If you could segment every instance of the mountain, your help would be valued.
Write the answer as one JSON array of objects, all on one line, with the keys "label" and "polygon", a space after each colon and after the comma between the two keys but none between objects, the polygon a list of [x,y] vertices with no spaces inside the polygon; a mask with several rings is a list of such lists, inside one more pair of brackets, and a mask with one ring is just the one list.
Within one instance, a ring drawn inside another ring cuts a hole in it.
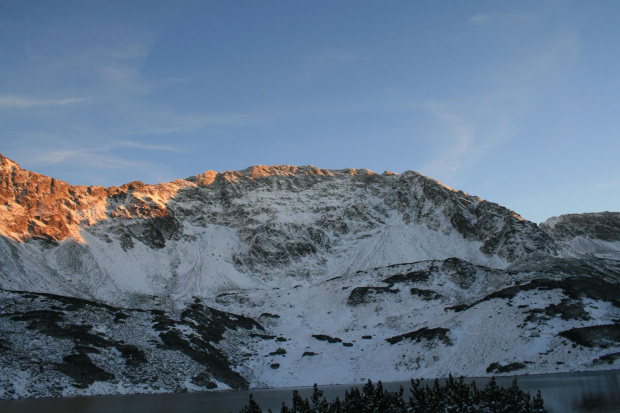
[{"label": "mountain", "polygon": [[617,367],[620,350],[620,213],[570,215],[550,219],[539,227],[506,208],[450,188],[416,172],[376,174],[366,169],[325,170],[311,166],[254,166],[241,171],[209,172],[168,183],[147,185],[137,181],[118,187],[76,186],[19,168],[18,164],[0,155],[0,353],[0,397],[6,398],[282,386],[356,382],[367,379],[393,380],[454,374],[476,376],[509,372],[536,373]]},{"label": "mountain", "polygon": [[620,212],[604,212],[598,213],[572,214],[551,218],[540,226],[546,232],[560,245],[565,254],[576,256],[593,255],[602,257],[607,256],[614,257],[620,253]]}]

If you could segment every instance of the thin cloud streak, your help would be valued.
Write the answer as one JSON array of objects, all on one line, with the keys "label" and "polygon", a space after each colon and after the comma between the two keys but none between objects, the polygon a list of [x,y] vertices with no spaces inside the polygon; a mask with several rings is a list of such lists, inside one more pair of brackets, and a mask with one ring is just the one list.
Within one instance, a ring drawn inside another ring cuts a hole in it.
[{"label": "thin cloud streak", "polygon": [[4,95],[0,97],[0,107],[5,108],[17,108],[22,109],[39,106],[60,106],[91,102],[91,97],[73,97],[61,99],[51,99],[29,98],[21,96],[9,95]]},{"label": "thin cloud streak", "polygon": [[606,190],[620,187],[620,177],[616,177],[609,180],[597,183],[595,187],[600,190]]},{"label": "thin cloud streak", "polygon": [[322,61],[344,62],[353,61],[362,61],[367,59],[363,57],[350,52],[326,52],[324,53],[311,54],[303,56],[303,59],[307,60]]},{"label": "thin cloud streak", "polygon": [[130,141],[123,141],[117,143],[114,147],[123,147],[141,149],[156,151],[172,152],[176,152],[181,153],[186,151],[175,148],[167,146],[159,145],[154,145],[146,144]]},{"label": "thin cloud streak", "polygon": [[321,78],[334,71],[348,67],[352,64],[368,60],[367,58],[349,51],[327,51],[301,55],[299,58],[303,69],[298,80],[306,81],[312,79]]},{"label": "thin cloud streak", "polygon": [[486,24],[492,22],[502,22],[513,21],[518,22],[530,20],[535,18],[535,16],[526,14],[510,13],[479,13],[471,17],[470,22],[471,22],[477,25],[481,25]]},{"label": "thin cloud streak", "polygon": [[160,151],[181,153],[185,151],[167,146],[146,144],[132,141],[120,141],[106,145],[90,148],[84,148],[68,150],[44,150],[31,156],[33,164],[50,165],[71,161],[77,161],[95,166],[138,166],[135,161],[128,161],[121,158],[116,155],[106,155],[106,153],[122,148],[132,148],[153,151]]},{"label": "thin cloud streak", "polygon": [[127,81],[133,79],[137,77],[137,71],[133,68],[129,66],[125,65],[118,65],[114,66],[108,66],[101,69],[103,75],[105,79],[111,82],[118,82]]},{"label": "thin cloud streak", "polygon": [[471,18],[471,22],[477,24],[483,24],[487,22],[489,18],[489,16],[485,14],[477,14]]},{"label": "thin cloud streak", "polygon": [[438,101],[425,103],[416,107],[427,112],[437,125],[431,133],[433,138],[440,141],[436,154],[426,165],[423,171],[428,175],[447,180],[481,160],[494,149],[514,139],[518,135],[520,122],[536,104],[538,94],[548,83],[562,78],[563,66],[575,62],[580,53],[580,40],[576,33],[568,31],[559,31],[518,63],[512,62],[505,67],[497,69],[494,78],[493,87],[478,96],[451,102]]},{"label": "thin cloud streak", "polygon": [[[115,154],[101,153],[85,150],[76,150],[74,151],[56,151],[49,153],[43,153],[33,159],[33,164],[37,164],[48,167],[58,164],[70,164],[87,172],[78,178],[82,185],[97,185],[110,186],[109,180],[98,182],[99,177],[109,175],[113,175],[122,171],[131,171],[132,179],[140,179],[135,172],[140,171],[142,175],[148,175],[142,178],[154,183],[165,182],[165,174],[161,174],[161,166],[153,162],[140,160],[123,158]],[[75,184],[75,180],[69,177],[66,180],[71,184]],[[121,185],[127,181],[118,182],[111,185]]]},{"label": "thin cloud streak", "polygon": [[450,144],[440,150],[438,155],[423,168],[424,172],[430,176],[443,177],[450,177],[457,172],[466,166],[472,160],[467,158],[471,156],[472,150],[472,146],[475,142],[475,127],[467,118],[465,114],[456,112],[441,104],[430,102],[422,106],[422,107],[431,114],[442,124],[445,129],[442,133],[450,138]]},{"label": "thin cloud streak", "polygon": [[[30,149],[26,151],[20,150],[16,151],[17,160],[24,157],[20,152],[28,155],[28,169],[34,171],[38,169],[55,171],[57,167],[70,166],[83,172],[79,175],[70,175],[64,176],[51,171],[51,177],[64,180],[70,184],[89,185],[117,186],[136,179],[151,183],[166,182],[179,177],[171,173],[166,165],[146,159],[142,156],[134,156],[121,154],[121,149],[134,148],[144,151],[155,151],[182,152],[179,150],[163,146],[151,145],[134,142],[118,142],[112,145],[93,148],[64,149],[54,150],[43,148],[34,150]],[[131,179],[126,179],[122,177],[130,175]]]},{"label": "thin cloud streak", "polygon": [[249,124],[261,123],[269,120],[267,116],[244,114],[214,114],[210,113],[196,114],[184,114],[146,107],[136,111],[135,116],[132,117],[134,123],[122,126],[115,134],[120,136],[127,135],[161,135],[191,133],[210,128],[231,127],[245,126]]}]

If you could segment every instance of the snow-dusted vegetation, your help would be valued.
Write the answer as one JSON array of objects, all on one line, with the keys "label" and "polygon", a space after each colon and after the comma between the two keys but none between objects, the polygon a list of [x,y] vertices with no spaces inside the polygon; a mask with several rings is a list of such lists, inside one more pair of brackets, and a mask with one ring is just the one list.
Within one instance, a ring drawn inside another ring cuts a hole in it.
[{"label": "snow-dusted vegetation", "polygon": [[[329,402],[315,384],[311,398],[302,398],[297,391],[293,391],[291,406],[283,403],[280,413],[369,413],[378,412],[401,413],[438,413],[453,412],[457,413],[480,412],[542,413],[546,412],[540,392],[533,397],[520,389],[515,379],[510,387],[506,388],[497,385],[493,377],[483,389],[478,389],[475,384],[465,384],[463,378],[456,380],[450,375],[443,385],[437,378],[432,386],[422,386],[419,380],[411,380],[410,396],[406,398],[402,386],[399,391],[385,390],[380,380],[376,385],[370,379],[361,390],[355,387],[345,392],[343,399],[338,398]],[[262,413],[260,406],[250,394],[249,402],[239,413]]]}]

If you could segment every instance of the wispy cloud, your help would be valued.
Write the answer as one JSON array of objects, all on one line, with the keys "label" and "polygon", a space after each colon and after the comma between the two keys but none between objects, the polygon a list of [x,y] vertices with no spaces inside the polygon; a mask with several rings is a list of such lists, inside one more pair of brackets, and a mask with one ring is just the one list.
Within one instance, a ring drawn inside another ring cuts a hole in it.
[{"label": "wispy cloud", "polygon": [[117,150],[128,148],[138,149],[148,151],[153,151],[179,153],[185,152],[181,149],[168,146],[145,143],[128,140],[111,142],[103,145],[72,148],[54,149],[49,147],[31,148],[27,150],[28,158],[32,165],[46,166],[58,164],[63,164],[78,163],[95,168],[125,167],[144,166],[143,164],[137,165],[136,160],[131,160],[119,155]]},{"label": "wispy cloud", "polygon": [[514,97],[498,95],[488,95],[470,99],[465,102],[428,102],[418,107],[430,114],[434,124],[430,138],[434,141],[435,153],[422,168],[423,173],[441,180],[451,180],[460,172],[470,167],[480,161],[492,150],[509,141],[515,137],[519,130],[518,125],[523,115],[523,108],[518,107],[520,102],[515,101]]},{"label": "wispy cloud", "polygon": [[43,165],[47,166],[56,164],[75,163],[85,164],[92,168],[107,168],[105,169],[120,167],[140,167],[146,165],[145,163],[120,157],[95,149],[78,149],[74,150],[63,150],[36,152],[32,154],[32,163],[36,165]]},{"label": "wispy cloud", "polygon": [[194,81],[194,77],[192,76],[176,76],[178,77],[174,77],[163,80],[168,83],[175,84],[181,84],[190,82]]},{"label": "wispy cloud", "polygon": [[471,17],[470,22],[471,22],[477,25],[481,25],[489,23],[506,22],[520,22],[530,20],[536,17],[533,15],[514,13],[478,13]]},{"label": "wispy cloud", "polygon": [[137,78],[137,70],[131,66],[125,65],[116,65],[114,66],[110,66],[102,67],[101,70],[103,76],[106,80],[114,82],[125,81]]},{"label": "wispy cloud", "polygon": [[44,149],[32,152],[32,160],[34,164],[49,165],[63,163],[78,160],[82,163],[86,163],[96,167],[107,166],[136,166],[135,161],[127,161],[115,154],[113,155],[109,153],[121,148],[132,148],[153,151],[176,152],[183,152],[183,150],[169,146],[148,144],[128,140],[112,142],[104,145],[71,149],[64,149],[54,150]]},{"label": "wispy cloud", "polygon": [[102,53],[104,54],[114,61],[142,60],[148,57],[149,53],[149,47],[152,42],[151,37],[142,35],[135,39],[120,44],[115,47],[102,49]]},{"label": "wispy cloud", "polygon": [[57,99],[30,98],[28,97],[12,95],[0,95],[0,108],[27,108],[39,106],[61,106],[82,103],[87,103],[91,101],[91,97],[73,97]]},{"label": "wispy cloud", "polygon": [[429,114],[433,124],[430,138],[435,140],[435,154],[425,166],[423,170],[428,175],[447,180],[484,158],[491,151],[515,138],[518,134],[523,120],[535,106],[539,91],[547,86],[549,82],[561,79],[564,67],[574,61],[579,55],[580,48],[579,37],[572,31],[559,31],[517,61],[504,62],[489,72],[490,87],[473,96],[467,96],[452,100],[426,102],[416,106]]},{"label": "wispy cloud", "polygon": [[342,68],[358,62],[368,60],[365,56],[360,55],[350,51],[342,50],[328,50],[315,53],[305,54],[300,56],[300,64],[302,65],[300,70],[301,80],[306,80],[320,78]]},{"label": "wispy cloud", "polygon": [[144,107],[136,110],[131,123],[123,124],[116,132],[117,135],[161,135],[191,133],[206,129],[236,127],[265,121],[267,117],[255,114],[215,113],[180,113],[172,111],[168,111],[158,108]]},{"label": "wispy cloud", "polygon": [[172,147],[163,145],[159,145],[147,144],[137,142],[129,141],[120,141],[122,142],[117,142],[114,146],[119,148],[123,147],[141,149],[149,150],[153,151],[176,152],[185,152],[177,148]]},{"label": "wispy cloud", "polygon": [[[27,162],[21,162],[23,167],[36,172],[40,171],[56,178],[65,180],[71,184],[98,185],[121,185],[131,179],[137,179],[152,183],[164,182],[178,177],[166,163],[156,162],[157,156],[146,156],[145,152],[164,152],[172,154],[184,153],[182,149],[169,146],[141,142],[134,140],[122,140],[104,144],[91,146],[87,143],[79,144],[74,142],[73,146],[62,137],[51,135],[40,135],[31,137],[31,143],[41,141],[43,145],[31,145],[31,147],[12,150],[12,155],[18,160],[27,160]],[[127,149],[134,149],[139,152],[128,152]],[[57,172],[65,170],[65,174]],[[78,173],[69,171],[80,171]]]},{"label": "wispy cloud", "polygon": [[487,22],[489,18],[490,17],[486,14],[476,14],[471,18],[471,22],[477,24],[483,24]]},{"label": "wispy cloud", "polygon": [[331,51],[329,52],[325,52],[312,54],[308,54],[303,56],[303,60],[318,61],[345,62],[367,60],[361,56],[351,52],[345,51]]},{"label": "wispy cloud", "polygon": [[183,158],[187,152],[186,147],[176,146],[165,141],[157,142],[152,139],[122,139],[110,140],[104,135],[98,141],[92,137],[84,138],[81,134],[69,136],[55,133],[33,133],[24,135],[6,147],[6,155],[20,163],[23,168],[69,182],[70,184],[93,185],[120,185],[131,180],[140,180],[150,183],[165,182],[180,177],[171,164],[161,160]]},{"label": "wispy cloud", "polygon": [[620,188],[620,177],[616,177],[605,181],[597,183],[595,187],[600,190],[606,190],[611,189]]},{"label": "wispy cloud", "polygon": [[476,129],[473,123],[464,113],[460,113],[440,103],[433,102],[429,102],[421,106],[422,108],[433,115],[442,126],[442,135],[450,137],[450,144],[443,146],[438,153],[424,168],[424,172],[430,176],[439,177],[448,177],[457,172],[464,167],[466,163],[472,161],[473,147],[475,143]]}]

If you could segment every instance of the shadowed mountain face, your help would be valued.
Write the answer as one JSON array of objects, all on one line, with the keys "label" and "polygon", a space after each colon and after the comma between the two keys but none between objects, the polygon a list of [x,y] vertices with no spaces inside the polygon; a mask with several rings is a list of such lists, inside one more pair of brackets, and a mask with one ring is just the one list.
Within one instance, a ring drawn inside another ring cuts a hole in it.
[{"label": "shadowed mountain face", "polygon": [[[0,381],[3,397],[111,393],[122,387],[127,392],[172,391],[357,381],[361,378],[392,379],[453,374],[484,375],[490,366],[522,366],[524,373],[611,367],[620,348],[615,336],[619,298],[602,291],[616,288],[620,278],[620,213],[570,215],[551,219],[539,227],[501,206],[447,187],[415,172],[376,174],[368,170],[330,170],[307,166],[254,166],[242,171],[212,172],[153,186],[135,182],[112,188],[76,186],[22,169],[14,162],[0,155],[0,285],[7,303],[0,310],[0,350],[3,354],[0,377],[13,377],[12,372],[21,370],[34,384],[25,387],[8,380]],[[27,362],[21,350],[38,355],[37,362]],[[607,350],[602,361],[595,356],[604,345]],[[192,377],[178,376],[179,369],[192,372]],[[160,360],[176,360],[173,368]]]},{"label": "shadowed mountain face", "polygon": [[570,214],[552,218],[542,224],[542,228],[558,241],[567,241],[578,237],[601,240],[601,241],[612,242],[620,241],[620,212],[602,212],[599,213]]},{"label": "shadowed mountain face", "polygon": [[602,212],[598,213],[570,214],[551,218],[541,225],[541,229],[548,233],[567,255],[582,256],[586,254],[612,257],[617,256],[620,249],[620,212]]}]

